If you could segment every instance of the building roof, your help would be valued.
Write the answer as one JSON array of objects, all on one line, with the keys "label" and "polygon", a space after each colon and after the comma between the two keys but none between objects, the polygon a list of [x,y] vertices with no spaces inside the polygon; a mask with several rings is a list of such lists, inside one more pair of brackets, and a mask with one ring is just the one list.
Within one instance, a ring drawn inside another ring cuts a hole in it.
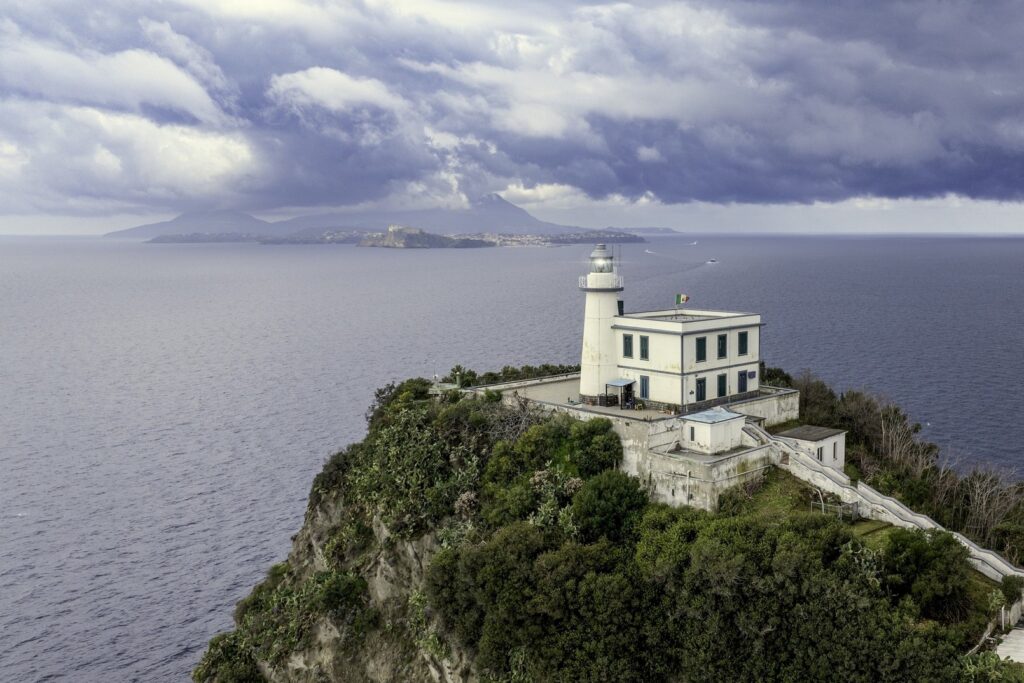
[{"label": "building roof", "polygon": [[621,317],[625,318],[651,320],[667,322],[687,322],[716,319],[750,316],[757,314],[743,312],[685,308],[678,308],[676,309],[663,309],[648,311],[632,311],[624,313]]},{"label": "building roof", "polygon": [[721,407],[715,407],[707,410],[683,416],[684,420],[709,424],[713,424],[727,421],[738,418],[744,418],[745,416],[729,411]]},{"label": "building roof", "polygon": [[778,434],[777,436],[805,441],[817,442],[841,434],[845,434],[844,430],[830,428],[810,425],[803,425]]}]

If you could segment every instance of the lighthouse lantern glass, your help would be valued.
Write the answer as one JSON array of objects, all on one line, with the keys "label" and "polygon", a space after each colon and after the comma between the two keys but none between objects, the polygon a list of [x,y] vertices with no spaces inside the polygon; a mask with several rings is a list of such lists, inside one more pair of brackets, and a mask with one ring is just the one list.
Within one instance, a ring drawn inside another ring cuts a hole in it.
[{"label": "lighthouse lantern glass", "polygon": [[591,272],[598,273],[606,273],[613,272],[613,257],[607,250],[604,245],[598,245],[591,254]]}]

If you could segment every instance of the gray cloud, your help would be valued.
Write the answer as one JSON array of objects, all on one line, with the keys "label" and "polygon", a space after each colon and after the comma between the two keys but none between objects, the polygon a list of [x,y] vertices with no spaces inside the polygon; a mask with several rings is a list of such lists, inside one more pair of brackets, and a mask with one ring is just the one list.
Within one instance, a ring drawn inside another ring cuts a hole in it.
[{"label": "gray cloud", "polygon": [[709,2],[590,5],[578,3],[459,3],[434,0],[363,2],[171,0],[144,9],[123,0],[33,2],[13,0],[0,19],[0,201],[9,213],[172,210],[210,206],[256,209],[331,206],[377,201],[449,205],[484,192],[513,188],[541,197],[551,195],[677,202],[803,203],[864,197],[925,198],[954,194],[981,199],[1019,200],[1024,187],[1024,95],[1018,78],[1024,67],[1021,15],[1015,3],[921,2],[830,5],[817,2]]}]

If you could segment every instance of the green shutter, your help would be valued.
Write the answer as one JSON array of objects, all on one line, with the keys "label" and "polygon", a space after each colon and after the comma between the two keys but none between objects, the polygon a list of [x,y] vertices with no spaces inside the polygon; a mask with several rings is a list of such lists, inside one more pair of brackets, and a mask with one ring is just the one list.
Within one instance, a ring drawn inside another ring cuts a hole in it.
[{"label": "green shutter", "polygon": [[623,356],[627,358],[633,358],[633,335],[629,334],[623,335]]},{"label": "green shutter", "polygon": [[639,351],[641,360],[649,360],[649,336],[639,336],[640,349]]},{"label": "green shutter", "polygon": [[739,355],[746,355],[748,352],[748,332],[744,331],[739,333],[738,344],[738,351]]},{"label": "green shutter", "polygon": [[706,361],[706,337],[700,337],[696,339],[696,361],[701,362]]},{"label": "green shutter", "polygon": [[727,395],[727,375],[723,374],[719,374],[717,379],[718,387],[718,397],[723,397]]}]

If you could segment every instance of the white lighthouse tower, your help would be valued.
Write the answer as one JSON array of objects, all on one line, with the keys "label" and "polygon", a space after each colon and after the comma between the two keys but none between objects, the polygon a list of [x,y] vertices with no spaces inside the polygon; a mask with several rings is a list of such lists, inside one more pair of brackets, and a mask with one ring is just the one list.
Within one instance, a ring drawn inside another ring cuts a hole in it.
[{"label": "white lighthouse tower", "polygon": [[623,281],[617,272],[613,257],[604,244],[598,244],[590,256],[590,273],[579,278],[579,288],[586,293],[585,315],[581,362],[580,395],[583,402],[606,404],[606,384],[617,378],[617,358],[614,332],[612,328],[613,318],[621,313],[619,293],[623,290]]}]

